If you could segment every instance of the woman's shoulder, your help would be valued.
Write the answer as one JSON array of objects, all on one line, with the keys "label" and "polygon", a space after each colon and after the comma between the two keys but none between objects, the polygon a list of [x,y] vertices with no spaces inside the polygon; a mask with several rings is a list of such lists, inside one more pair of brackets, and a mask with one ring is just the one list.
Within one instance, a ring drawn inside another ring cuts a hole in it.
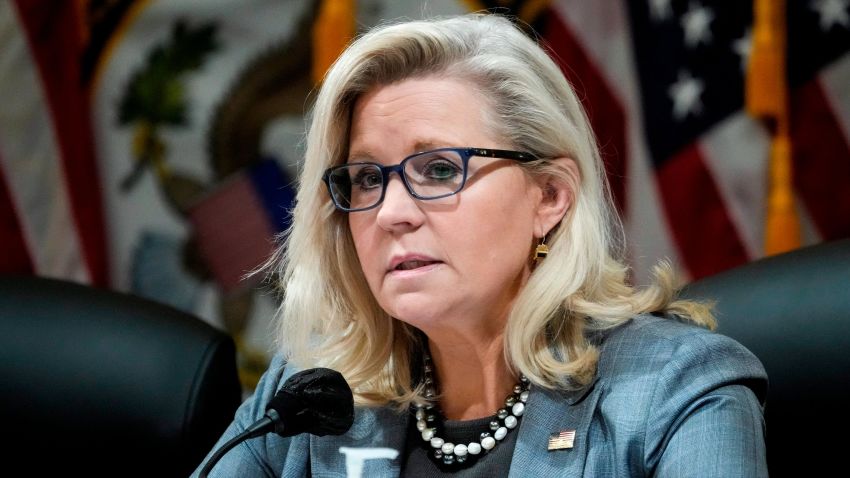
[{"label": "woman's shoulder", "polygon": [[604,341],[610,343],[621,341],[627,342],[634,341],[660,341],[672,343],[693,340],[697,340],[701,337],[719,335],[710,330],[694,324],[674,315],[665,316],[656,314],[640,314],[630,319],[620,326],[611,329],[602,334]]},{"label": "woman's shoulder", "polygon": [[749,383],[762,400],[766,391],[766,374],[760,361],[747,349],[734,339],[690,323],[676,317],[665,317],[647,314],[634,317],[621,326],[600,334],[598,344],[600,354],[598,368],[599,378],[612,384],[628,382],[635,379],[660,380],[691,380],[703,382],[715,381],[729,383],[738,381]]},{"label": "woman's shoulder", "polygon": [[678,350],[693,349],[695,352],[705,348],[720,347],[727,348],[754,357],[745,347],[732,338],[692,323],[675,315],[669,316],[664,316],[652,314],[641,314],[630,319],[620,326],[598,333],[596,341],[602,352],[627,349],[640,349],[652,355],[665,352],[673,353]]},{"label": "woman's shoulder", "polygon": [[[600,438],[609,432],[613,437],[601,442],[592,465],[606,470],[612,453],[622,458],[616,462],[627,468],[621,474],[641,473],[677,476],[701,469],[718,469],[721,476],[732,476],[744,469],[763,466],[762,425],[761,411],[766,397],[767,377],[759,360],[742,345],[729,337],[674,318],[640,315],[620,326],[598,334],[596,343],[599,355],[595,388],[594,417],[590,427]],[[710,451],[702,449],[693,436],[713,445]],[[748,476],[757,476],[759,472],[743,472]]]},{"label": "woman's shoulder", "polygon": [[283,355],[278,353],[272,356],[269,365],[255,388],[255,395],[257,395],[260,401],[266,403],[282,386],[289,377],[299,370],[289,364]]}]

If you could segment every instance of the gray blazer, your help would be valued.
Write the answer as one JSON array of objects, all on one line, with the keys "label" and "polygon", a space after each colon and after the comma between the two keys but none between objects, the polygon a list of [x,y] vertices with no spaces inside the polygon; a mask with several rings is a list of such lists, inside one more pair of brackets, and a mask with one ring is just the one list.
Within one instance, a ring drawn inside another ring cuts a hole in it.
[{"label": "gray blazer", "polygon": [[[642,315],[617,328],[599,335],[600,358],[596,377],[591,385],[579,391],[532,389],[525,414],[521,420],[509,475],[513,478],[542,477],[767,477],[764,437],[763,405],[767,387],[766,373],[757,358],[733,339],[674,320]],[[410,429],[409,416],[386,408],[356,408],[354,426],[343,436],[317,437],[305,434],[285,439],[273,434],[247,441],[230,451],[214,468],[210,477],[346,477],[345,458],[339,447],[389,447],[403,452],[406,435]],[[244,402],[216,448],[263,416],[268,401],[291,373],[279,357],[274,360],[250,400]],[[376,459],[365,461],[362,477],[398,477],[400,470],[399,460]],[[546,451],[550,434],[575,429],[574,448]]]}]

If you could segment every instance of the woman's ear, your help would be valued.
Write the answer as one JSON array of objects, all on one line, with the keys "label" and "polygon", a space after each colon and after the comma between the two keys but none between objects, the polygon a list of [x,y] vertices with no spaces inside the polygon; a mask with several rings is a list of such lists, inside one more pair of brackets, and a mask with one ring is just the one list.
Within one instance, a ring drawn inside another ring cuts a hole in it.
[{"label": "woman's ear", "polygon": [[563,157],[552,160],[565,174],[558,176],[551,174],[544,177],[540,186],[542,190],[542,196],[537,211],[534,227],[534,234],[537,239],[542,238],[546,235],[562,220],[574,203],[577,193],[577,189],[580,182],[580,175],[578,166],[572,158]]}]

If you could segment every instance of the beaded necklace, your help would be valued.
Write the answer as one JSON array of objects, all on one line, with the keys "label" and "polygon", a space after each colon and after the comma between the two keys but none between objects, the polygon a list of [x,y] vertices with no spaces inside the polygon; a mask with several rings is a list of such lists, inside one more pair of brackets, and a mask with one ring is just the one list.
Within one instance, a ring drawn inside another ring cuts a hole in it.
[{"label": "beaded necklace", "polygon": [[515,428],[524,412],[529,393],[530,381],[524,376],[520,374],[520,381],[513,387],[513,393],[507,396],[504,407],[496,411],[489,424],[489,431],[482,432],[479,441],[473,441],[467,444],[453,444],[438,436],[443,420],[442,414],[433,400],[436,395],[435,381],[433,375],[433,364],[428,353],[423,355],[425,388],[425,397],[430,401],[425,404],[418,403],[414,405],[415,425],[422,438],[422,445],[429,457],[441,468],[471,466],[479,456],[493,450],[498,443],[503,440],[509,431]]}]

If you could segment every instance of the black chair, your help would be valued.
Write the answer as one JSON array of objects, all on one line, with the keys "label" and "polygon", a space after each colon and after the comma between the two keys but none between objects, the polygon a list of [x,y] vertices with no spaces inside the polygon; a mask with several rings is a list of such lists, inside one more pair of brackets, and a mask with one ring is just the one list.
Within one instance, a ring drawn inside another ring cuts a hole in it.
[{"label": "black chair", "polygon": [[718,331],[739,341],[753,352],[764,364],[769,378],[769,391],[765,410],[766,416],[768,465],[771,476],[831,476],[844,467],[850,411],[850,239],[800,249],[792,252],[759,260],[689,284],[681,293],[686,297],[715,300],[719,324]]},{"label": "black chair", "polygon": [[235,347],[230,337],[191,315],[133,296],[57,280],[41,278],[0,277],[0,424],[4,425],[3,463],[7,469],[22,469],[22,476],[58,473],[68,476],[188,476],[214,444],[232,418],[242,396],[236,370]]}]

